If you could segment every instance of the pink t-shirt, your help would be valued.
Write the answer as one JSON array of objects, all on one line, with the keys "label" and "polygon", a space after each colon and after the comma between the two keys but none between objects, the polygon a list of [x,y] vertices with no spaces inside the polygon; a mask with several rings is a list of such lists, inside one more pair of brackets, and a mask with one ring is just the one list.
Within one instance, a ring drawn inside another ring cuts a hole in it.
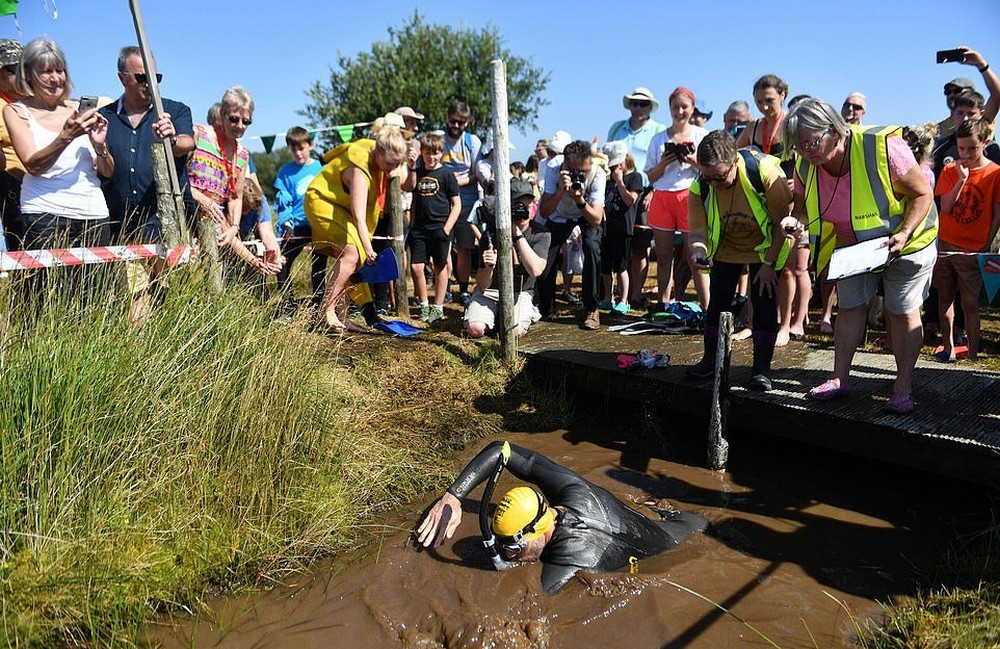
[{"label": "pink t-shirt", "polygon": [[[816,174],[819,193],[819,203],[822,219],[834,225],[837,238],[837,247],[851,245],[857,242],[851,223],[850,202],[850,171],[839,179],[828,172],[820,165]],[[907,174],[917,163],[910,148],[901,137],[890,137],[887,142],[890,176],[893,183]],[[803,187],[797,173],[795,179],[795,192],[803,193]]]}]

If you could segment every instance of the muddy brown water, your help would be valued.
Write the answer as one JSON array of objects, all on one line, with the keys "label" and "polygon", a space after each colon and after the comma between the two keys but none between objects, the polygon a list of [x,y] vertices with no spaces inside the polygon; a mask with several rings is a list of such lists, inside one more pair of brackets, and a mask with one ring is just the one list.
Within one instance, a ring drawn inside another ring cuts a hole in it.
[{"label": "muddy brown water", "polygon": [[[881,616],[880,602],[901,601],[935,578],[945,548],[959,535],[983,524],[987,506],[980,489],[940,478],[789,443],[752,437],[734,439],[729,473],[721,473],[663,459],[629,436],[579,430],[505,435],[504,439],[538,450],[629,502],[666,501],[678,508],[702,513],[713,523],[708,533],[695,535],[675,549],[639,563],[638,573],[583,574],[554,595],[541,592],[537,563],[499,573],[489,569],[480,544],[473,500],[454,538],[434,553],[415,550],[406,531],[435,496],[394,514],[366,550],[322,563],[293,585],[251,595],[211,600],[195,619],[175,616],[150,627],[148,642],[166,647],[239,647],[463,649],[494,648],[522,649],[612,647],[647,648],[852,647],[855,623]],[[456,470],[480,448],[478,444],[456,460]],[[506,474],[497,492],[516,483]]]}]

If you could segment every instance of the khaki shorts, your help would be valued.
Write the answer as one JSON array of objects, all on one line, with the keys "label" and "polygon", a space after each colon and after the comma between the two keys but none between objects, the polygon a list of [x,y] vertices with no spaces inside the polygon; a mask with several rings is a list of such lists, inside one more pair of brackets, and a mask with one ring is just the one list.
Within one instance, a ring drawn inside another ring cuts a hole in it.
[{"label": "khaki shorts", "polygon": [[970,295],[978,298],[983,285],[982,275],[979,268],[977,257],[972,255],[942,253],[938,259],[934,271],[934,286],[938,288],[945,287],[957,287],[962,296]]},{"label": "khaki shorts", "polygon": [[166,260],[158,257],[125,262],[125,270],[129,294],[136,295],[149,291],[157,284],[165,286],[166,283],[164,277],[167,269]]},{"label": "khaki shorts", "polygon": [[921,250],[892,260],[882,273],[868,273],[836,281],[839,308],[849,309],[868,305],[875,296],[880,281],[884,282],[885,307],[888,312],[897,315],[907,314],[919,309],[928,296],[937,254],[936,242]]},{"label": "khaki shorts", "polygon": [[[463,324],[476,323],[481,323],[491,332],[495,327],[495,320],[498,309],[499,292],[492,289],[482,293],[477,289],[466,309],[463,319]],[[522,330],[527,331],[530,325],[541,319],[540,313],[533,303],[532,294],[524,292],[517,294],[514,306],[515,320]]]}]

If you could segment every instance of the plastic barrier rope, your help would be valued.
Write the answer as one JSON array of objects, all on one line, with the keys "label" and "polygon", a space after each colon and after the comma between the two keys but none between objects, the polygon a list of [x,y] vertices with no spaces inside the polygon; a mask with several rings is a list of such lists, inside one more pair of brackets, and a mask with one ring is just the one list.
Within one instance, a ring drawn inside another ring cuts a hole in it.
[{"label": "plastic barrier rope", "polygon": [[192,249],[186,245],[168,249],[158,244],[135,245],[96,247],[83,247],[43,250],[0,252],[0,272],[20,270],[29,270],[49,268],[61,266],[73,266],[124,261],[133,261],[152,258],[165,258],[169,268],[190,261]]}]

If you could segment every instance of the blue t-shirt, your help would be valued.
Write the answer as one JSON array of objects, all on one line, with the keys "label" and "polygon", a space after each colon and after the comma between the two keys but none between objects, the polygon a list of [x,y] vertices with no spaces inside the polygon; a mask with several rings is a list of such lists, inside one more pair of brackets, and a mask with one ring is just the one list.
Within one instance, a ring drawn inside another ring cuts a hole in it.
[{"label": "blue t-shirt", "polygon": [[650,119],[638,130],[633,130],[630,125],[630,121],[626,119],[615,123],[610,127],[607,141],[614,141],[619,140],[625,142],[635,162],[636,168],[640,173],[644,184],[648,184],[648,178],[644,170],[647,158],[647,150],[654,135],[665,130],[666,126]]},{"label": "blue t-shirt", "polygon": [[295,229],[310,228],[304,209],[304,198],[306,190],[312,181],[320,172],[323,166],[319,161],[312,159],[303,166],[293,162],[286,163],[279,169],[274,184],[276,191],[276,205],[278,233],[282,235],[284,230],[289,227]]},{"label": "blue t-shirt", "polygon": [[460,187],[460,195],[463,207],[472,206],[479,198],[479,185],[475,177],[475,166],[481,156],[481,142],[478,137],[468,132],[464,132],[456,141],[446,134],[441,164],[454,173],[469,173],[470,183]]},{"label": "blue t-shirt", "polygon": [[240,238],[247,239],[251,234],[259,223],[271,223],[271,211],[266,197],[264,197],[260,209],[249,210],[242,215],[240,223]]}]

